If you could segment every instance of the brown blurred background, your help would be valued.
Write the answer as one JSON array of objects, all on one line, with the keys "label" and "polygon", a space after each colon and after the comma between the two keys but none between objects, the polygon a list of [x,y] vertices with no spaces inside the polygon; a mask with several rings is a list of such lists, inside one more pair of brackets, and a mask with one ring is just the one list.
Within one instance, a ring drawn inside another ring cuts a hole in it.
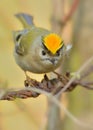
[{"label": "brown blurred background", "polygon": [[[23,82],[25,78],[25,76],[23,72],[16,64],[14,60],[13,54],[13,50],[14,46],[12,35],[12,31],[21,29],[22,27],[21,23],[16,19],[14,15],[17,13],[22,12],[28,13],[33,15],[35,24],[38,26],[45,27],[43,28],[49,29],[51,28],[50,19],[53,12],[52,3],[54,1],[46,0],[4,0],[0,2],[0,83],[1,81],[0,86],[12,88],[19,88],[23,87]],[[73,43],[73,48],[70,57],[69,62],[69,66],[66,66],[68,70],[72,71],[76,71],[83,63],[85,61],[91,56],[93,55],[93,9],[92,4],[93,6],[93,1],[91,0],[90,1],[86,0],[81,0],[78,5],[77,9],[73,15],[70,20],[66,25],[62,32],[62,34],[63,38],[66,43]],[[16,101],[0,101],[0,130],[35,130],[39,130],[41,126],[43,126],[45,123],[47,119],[46,114],[47,116],[47,101],[46,96],[42,95],[37,98],[33,99],[33,98],[22,100],[16,99]],[[84,89],[77,88],[76,90],[69,94],[67,94],[68,98],[64,99],[65,104],[67,104],[69,110],[76,116],[81,120],[85,121],[85,122],[89,123],[93,122],[93,115],[92,117],[93,111],[93,104],[92,106],[93,98],[93,92],[87,91]],[[72,129],[77,130],[81,127],[77,127],[67,116],[63,122],[64,126],[64,130]],[[65,1],[64,12],[66,13],[69,11],[70,7],[74,0],[63,0]],[[37,78],[35,79],[40,80],[42,79],[42,75],[40,75],[30,74],[32,78]]]}]

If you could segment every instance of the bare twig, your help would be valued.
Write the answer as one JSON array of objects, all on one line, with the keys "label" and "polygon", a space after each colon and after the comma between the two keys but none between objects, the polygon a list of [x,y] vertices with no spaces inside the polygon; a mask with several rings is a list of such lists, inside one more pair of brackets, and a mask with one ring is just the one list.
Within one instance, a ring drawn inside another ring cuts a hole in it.
[{"label": "bare twig", "polygon": [[[37,93],[33,91],[32,92],[30,88],[29,90],[29,86],[31,88],[33,85],[33,88],[36,88],[52,94],[55,95],[61,94],[63,92],[69,92],[73,90],[79,85],[81,85],[81,87],[83,87],[87,89],[93,90],[93,81],[84,81],[83,82],[82,77],[81,75],[81,79],[78,79],[76,75],[74,77],[70,78],[70,74],[66,73],[65,76],[60,75],[56,75],[59,77],[50,80],[45,74],[44,79],[40,82],[37,81],[30,78],[25,81],[25,88],[17,90],[13,90],[11,89],[10,91],[10,89],[4,92],[4,91],[2,88],[0,94],[1,95],[0,98],[2,100],[14,100],[16,98],[23,98],[21,99],[32,97],[34,98],[39,96],[40,94],[41,93]],[[90,65],[93,60],[93,57],[89,59],[79,70],[76,74],[80,74],[86,67],[88,67],[89,63]],[[93,71],[93,67],[90,67],[88,72],[87,70],[87,75],[90,75],[90,70]],[[86,74],[85,72],[85,76],[86,78]],[[83,78],[84,80],[84,76],[83,74]]]},{"label": "bare twig", "polygon": [[[64,87],[62,90],[61,88],[61,90],[58,94],[58,95],[66,91],[76,80],[78,76],[79,75],[80,75],[82,71],[86,69],[86,67],[90,66],[90,65],[93,61],[93,57],[91,57],[88,61],[81,66],[81,67],[75,74]],[[89,72],[90,74],[90,71]],[[84,76],[84,75],[83,74],[83,76]]]},{"label": "bare twig", "polygon": [[[57,16],[57,18],[53,16],[51,20],[52,20],[52,24],[55,25],[58,25],[56,24],[60,25],[60,30],[61,28],[62,30],[63,26],[64,28],[67,23],[71,18],[75,12],[75,11],[77,8],[79,4],[79,0],[74,0],[74,1],[67,15],[64,15],[64,18],[62,14],[62,18],[59,19]],[[56,26],[54,26],[54,27],[55,27]]]},{"label": "bare twig", "polygon": [[73,14],[77,8],[78,4],[79,4],[79,0],[74,0],[74,1],[69,12],[68,13],[64,18],[62,21],[63,25],[64,25],[70,20],[73,15]]}]

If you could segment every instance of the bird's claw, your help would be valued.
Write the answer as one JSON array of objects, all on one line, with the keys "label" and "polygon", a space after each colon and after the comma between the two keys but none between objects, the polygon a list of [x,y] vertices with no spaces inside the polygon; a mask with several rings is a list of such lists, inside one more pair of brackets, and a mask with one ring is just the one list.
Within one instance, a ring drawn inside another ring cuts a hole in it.
[{"label": "bird's claw", "polygon": [[25,87],[33,87],[37,85],[38,83],[36,80],[31,78],[25,73],[26,77],[26,80],[24,82]]}]

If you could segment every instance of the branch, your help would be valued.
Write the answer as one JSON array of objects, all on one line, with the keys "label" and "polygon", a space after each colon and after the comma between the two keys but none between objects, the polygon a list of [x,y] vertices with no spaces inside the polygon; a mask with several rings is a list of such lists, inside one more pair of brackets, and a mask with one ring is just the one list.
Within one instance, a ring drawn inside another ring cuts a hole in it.
[{"label": "branch", "polygon": [[73,14],[77,8],[79,3],[79,0],[74,0],[74,1],[69,12],[68,13],[64,18],[62,21],[62,23],[63,25],[67,23],[71,18],[73,15]]},{"label": "branch", "polygon": [[[51,79],[48,78],[47,75],[44,75],[44,77],[42,81],[40,82],[36,81],[35,79],[31,79],[31,78],[27,76],[25,81],[24,83],[25,87],[24,89],[16,90],[11,89],[4,91],[4,89],[1,89],[0,96],[0,100],[14,100],[16,98],[25,98],[32,97],[34,98],[40,95],[41,93],[36,92],[30,89],[33,88],[31,87],[38,89],[52,94],[53,95],[58,95],[64,92],[69,92],[73,90],[79,85],[81,85],[81,87],[83,87],[87,89],[93,90],[93,81],[84,81],[86,78],[86,76],[90,76],[91,73],[93,73],[93,57],[92,57],[88,59],[87,62],[84,63],[76,73],[76,75],[75,75],[71,78],[70,74],[68,71],[65,75],[61,75],[56,72],[53,72],[56,74],[57,78]],[[78,78],[78,75],[80,75],[80,78]]]},{"label": "branch", "polygon": [[78,6],[79,2],[79,0],[74,0],[74,1],[67,15],[63,16],[65,17],[61,16],[63,17],[59,19],[54,17],[55,16],[52,16],[51,21],[55,28],[55,24],[59,25],[61,27],[65,27],[66,23],[70,20]]},{"label": "branch", "polygon": [[[31,90],[32,87],[38,89],[39,89],[46,92],[51,93],[54,95],[57,95],[65,86],[70,80],[71,79],[70,77],[70,73],[66,73],[65,76],[59,75],[58,73],[57,78],[51,79],[51,80],[45,75],[43,80],[40,82],[37,81],[28,77],[27,78],[25,81],[25,88],[17,90],[14,90],[10,89],[4,92],[1,97],[0,100],[13,100],[17,98],[24,99],[31,97],[35,98],[39,96],[41,93],[36,92]],[[81,87],[83,87],[87,89],[93,90],[93,82],[85,82],[79,79],[75,79],[77,80],[73,80],[75,81],[70,84],[70,86],[63,92],[69,92],[73,90],[79,85],[81,85]],[[93,69],[91,68],[92,70],[91,71],[93,71]],[[2,88],[1,91],[2,93]],[[90,74],[90,70],[89,73]],[[87,73],[88,75],[88,72]]]}]

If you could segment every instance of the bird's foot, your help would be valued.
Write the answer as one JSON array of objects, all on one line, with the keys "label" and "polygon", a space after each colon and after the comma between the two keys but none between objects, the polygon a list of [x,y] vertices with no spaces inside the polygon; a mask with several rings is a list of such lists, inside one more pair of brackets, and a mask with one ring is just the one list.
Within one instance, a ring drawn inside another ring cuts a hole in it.
[{"label": "bird's foot", "polygon": [[26,79],[24,82],[25,87],[33,87],[39,84],[39,82],[34,79],[30,78],[25,71]]},{"label": "bird's foot", "polygon": [[69,76],[67,74],[63,75],[58,73],[54,71],[52,72],[57,75],[57,78],[61,80],[63,83],[67,83],[69,80]]}]

